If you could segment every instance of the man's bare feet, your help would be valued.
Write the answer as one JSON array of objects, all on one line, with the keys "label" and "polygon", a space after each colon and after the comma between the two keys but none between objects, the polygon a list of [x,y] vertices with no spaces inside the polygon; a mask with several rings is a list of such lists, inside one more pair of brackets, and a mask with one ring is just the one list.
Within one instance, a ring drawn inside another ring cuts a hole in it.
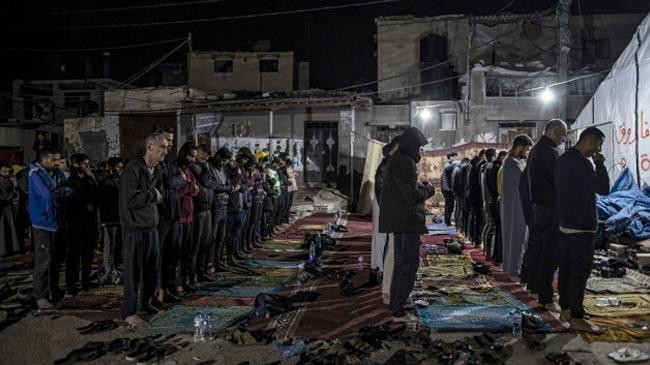
[{"label": "man's bare feet", "polygon": [[382,293],[382,303],[387,305],[390,304],[390,298],[389,294],[385,293]]},{"label": "man's bare feet", "polygon": [[124,319],[125,323],[130,327],[138,327],[143,325],[147,323],[139,317],[140,316],[134,314],[129,316]]},{"label": "man's bare feet", "polygon": [[605,332],[605,329],[593,324],[588,321],[584,319],[571,319],[570,323],[570,327],[572,330],[590,333],[593,334],[601,334]]},{"label": "man's bare feet", "polygon": [[554,312],[560,313],[562,310],[560,306],[556,303],[548,303],[544,305],[544,308],[549,311]]},{"label": "man's bare feet", "polygon": [[158,289],[157,294],[157,298],[159,302],[163,303],[164,301],[164,290],[162,289]]}]

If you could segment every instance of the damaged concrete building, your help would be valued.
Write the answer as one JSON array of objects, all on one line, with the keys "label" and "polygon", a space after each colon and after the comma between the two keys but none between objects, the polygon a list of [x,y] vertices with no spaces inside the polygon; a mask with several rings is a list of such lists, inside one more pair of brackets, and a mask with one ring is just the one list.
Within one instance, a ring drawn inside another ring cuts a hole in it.
[{"label": "damaged concrete building", "polygon": [[[508,143],[517,133],[526,133],[535,138],[540,135],[543,123],[550,118],[559,117],[555,103],[543,103],[538,96],[547,86],[557,82],[557,22],[553,14],[543,12],[531,14],[484,16],[451,15],[432,17],[395,16],[376,19],[376,33],[378,72],[379,107],[393,110],[394,115],[403,115],[396,123],[402,126],[404,117],[408,113],[410,125],[419,126],[431,140],[430,149],[442,149],[473,142],[486,143]],[[645,14],[601,14],[570,17],[571,46],[569,79],[577,79],[568,84],[566,120],[573,122],[626,45]]]}]

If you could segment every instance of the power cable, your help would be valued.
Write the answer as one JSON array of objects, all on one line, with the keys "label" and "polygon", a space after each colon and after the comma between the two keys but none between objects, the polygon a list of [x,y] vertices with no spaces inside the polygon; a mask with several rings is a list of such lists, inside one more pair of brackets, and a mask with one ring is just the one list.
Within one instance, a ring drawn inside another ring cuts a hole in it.
[{"label": "power cable", "polygon": [[190,5],[195,5],[215,3],[221,3],[229,0],[197,0],[193,1],[169,3],[142,5],[107,8],[86,9],[80,10],[68,10],[49,12],[32,13],[26,14],[15,13],[5,14],[8,16],[18,16],[18,15],[27,17],[36,16],[46,16],[69,15],[79,14],[98,13],[132,10],[174,7]]},{"label": "power cable", "polygon": [[76,30],[85,29],[106,29],[127,28],[153,26],[186,24],[190,23],[193,24],[220,21],[247,19],[276,16],[307,13],[321,11],[334,10],[350,8],[354,8],[372,5],[391,3],[397,2],[402,0],[377,0],[367,2],[327,6],[314,8],[279,11],[233,16],[229,16],[209,18],[203,18],[188,20],[167,21],[143,23],[113,24],[88,25],[74,26],[47,26],[17,27],[13,29],[22,30],[68,30],[72,29]]},{"label": "power cable", "polygon": [[6,47],[0,47],[0,50],[12,51],[29,52],[51,52],[55,53],[78,52],[103,51],[125,49],[144,47],[163,44],[175,42],[187,39],[185,36],[181,38],[177,38],[165,40],[141,43],[133,44],[129,44],[117,46],[98,47],[86,48],[78,48],[58,49],[50,48],[52,49],[40,48],[28,48]]}]

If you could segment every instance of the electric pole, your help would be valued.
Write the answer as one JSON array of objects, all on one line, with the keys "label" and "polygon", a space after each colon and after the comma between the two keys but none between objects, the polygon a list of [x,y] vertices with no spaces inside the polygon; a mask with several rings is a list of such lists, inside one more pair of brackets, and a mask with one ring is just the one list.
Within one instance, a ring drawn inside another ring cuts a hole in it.
[{"label": "electric pole", "polygon": [[557,91],[559,95],[558,100],[558,113],[557,117],[565,121],[567,117],[568,90],[566,82],[568,78],[569,59],[571,42],[571,32],[569,27],[570,11],[572,0],[558,0],[556,12],[556,19],[558,26],[557,59],[558,82]]}]

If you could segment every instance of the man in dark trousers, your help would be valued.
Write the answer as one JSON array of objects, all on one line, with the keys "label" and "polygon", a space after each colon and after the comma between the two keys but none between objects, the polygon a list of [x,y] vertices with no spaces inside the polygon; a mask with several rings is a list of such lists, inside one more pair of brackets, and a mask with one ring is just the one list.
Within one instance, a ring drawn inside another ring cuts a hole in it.
[{"label": "man in dark trousers", "polygon": [[553,302],[553,288],[552,284],[555,271],[559,264],[558,260],[559,256],[557,248],[560,237],[558,226],[556,206],[556,193],[554,179],[554,174],[556,162],[559,155],[557,147],[564,141],[567,131],[565,122],[556,118],[546,122],[543,135],[530,151],[527,168],[535,226],[534,230],[535,246],[539,247],[539,257],[531,258],[532,262],[538,262],[537,275],[529,277],[529,286],[533,292],[538,294],[538,302],[549,310],[559,311],[558,307]]},{"label": "man in dark trousers", "polygon": [[455,200],[453,192],[453,175],[455,170],[460,168],[460,163],[453,158],[457,156],[457,154],[452,152],[447,155],[448,162],[443,169],[440,181],[441,183],[441,190],[443,194],[445,202],[444,209],[444,221],[447,226],[451,226],[451,218],[454,211],[454,206]]},{"label": "man in dark trousers", "polygon": [[109,172],[107,176],[102,180],[98,182],[100,215],[104,247],[103,252],[103,257],[105,280],[108,282],[114,282],[121,276],[115,271],[122,261],[122,247],[121,232],[119,224],[119,209],[118,205],[119,197],[119,179],[123,169],[123,162],[121,158],[117,157],[112,157],[108,159]]},{"label": "man in dark trousers", "polygon": [[[485,248],[486,246],[486,256],[501,264],[502,258],[501,223],[499,206],[498,181],[498,173],[507,154],[505,151],[500,151],[497,156],[496,160],[489,162],[486,166],[484,180],[485,184],[484,193],[484,199],[487,213],[486,215],[489,227],[486,231]],[[491,160],[491,156],[488,156],[488,160]]]},{"label": "man in dark trousers", "polygon": [[[563,319],[570,319],[571,329],[595,333],[603,333],[602,329],[585,320],[583,302],[586,283],[591,274],[597,225],[596,194],[608,195],[610,187],[609,176],[604,164],[605,158],[600,152],[605,138],[604,133],[595,127],[588,127],[582,132],[576,145],[561,156],[557,161],[554,173],[557,205],[557,215],[561,237],[559,248],[560,256],[559,293]],[[596,170],[589,159],[589,158],[593,160]]]},{"label": "man in dark trousers", "polygon": [[480,173],[481,169],[485,163],[487,163],[485,155],[486,150],[482,148],[477,156],[470,161],[471,168],[469,173],[468,192],[469,197],[471,214],[470,239],[478,246],[482,245],[481,235],[483,222],[483,203]]},{"label": "man in dark trousers", "polygon": [[436,189],[429,183],[419,183],[418,178],[418,171],[417,164],[421,158],[420,151],[421,147],[427,144],[427,140],[419,129],[412,127],[405,131],[400,140],[399,149],[390,158],[384,172],[384,179],[382,193],[380,198],[381,206],[379,221],[379,233],[393,233],[395,250],[394,261],[394,269],[390,292],[390,310],[395,318],[400,318],[406,316],[405,305],[409,295],[414,286],[415,277],[419,264],[420,235],[426,233],[424,201],[432,197]]},{"label": "man in dark trousers", "polygon": [[217,151],[213,158],[209,160],[200,178],[201,184],[207,188],[211,189],[213,193],[213,202],[211,211],[212,219],[212,242],[209,249],[208,256],[208,266],[207,273],[211,274],[217,271],[224,271],[228,269],[226,249],[227,215],[227,211],[229,199],[229,194],[236,189],[240,189],[239,184],[235,187],[231,186],[228,181],[225,169],[225,164],[234,161],[234,155],[228,148],[224,147]]},{"label": "man in dark trousers", "polygon": [[173,145],[174,131],[171,127],[162,128],[162,135],[166,139],[168,151],[164,159],[160,164],[160,169],[162,181],[162,187],[163,201],[160,205],[160,222],[158,226],[160,245],[160,257],[161,263],[159,277],[159,284],[158,301],[175,302],[179,300],[176,284],[176,271],[180,258],[180,225],[179,221],[181,208],[180,191],[186,182],[174,158],[170,153]]},{"label": "man in dark trousers", "polygon": [[[213,190],[200,183],[199,188],[199,193],[194,198],[194,215],[193,219],[194,225],[194,244],[195,250],[193,254],[192,263],[194,266],[193,270],[196,274],[197,281],[206,281],[211,280],[207,272],[207,266],[208,262],[212,263],[212,259],[208,259],[209,253],[213,242],[212,223],[212,216],[211,211],[214,198],[214,194]],[[196,161],[189,165],[194,175],[200,181],[207,168],[207,162],[210,156],[210,149],[204,144],[197,146],[198,153]]]},{"label": "man in dark trousers", "polygon": [[131,159],[126,166],[120,179],[119,202],[119,213],[120,223],[123,234],[125,272],[123,289],[122,316],[130,326],[138,326],[144,323],[138,313],[149,308],[151,298],[158,284],[159,260],[159,237],[157,227],[159,223],[158,204],[162,203],[163,197],[160,188],[162,179],[159,163],[163,161],[168,151],[168,143],[162,133],[153,132],[145,140],[145,152],[144,156]]},{"label": "man in dark trousers", "polygon": [[460,163],[458,167],[453,170],[452,175],[452,189],[455,201],[454,206],[455,206],[454,215],[455,225],[458,232],[464,232],[463,228],[464,226],[463,222],[464,212],[466,208],[465,203],[465,181],[463,177],[463,170],[466,165],[469,165],[469,158],[464,158]]},{"label": "man in dark trousers", "polygon": [[180,250],[181,255],[180,264],[180,270],[177,270],[177,291],[181,292],[195,291],[195,266],[193,262],[193,258],[195,250],[194,229],[194,197],[198,195],[199,191],[199,187],[195,176],[190,167],[196,160],[198,153],[196,146],[193,142],[186,142],[179,151],[177,163],[185,182],[179,191],[179,195],[181,200],[180,227],[180,235],[181,239]]},{"label": "man in dark trousers", "polygon": [[59,209],[62,199],[71,192],[67,186],[67,182],[63,172],[57,169],[61,156],[58,151],[48,148],[39,149],[39,160],[30,164],[28,180],[28,207],[32,228],[34,247],[33,295],[39,309],[49,309],[53,307],[52,301],[60,299],[59,276],[61,257],[61,246],[62,240],[61,233],[63,229]]},{"label": "man in dark trousers", "polygon": [[81,268],[81,290],[86,291],[90,288],[90,275],[96,241],[96,212],[98,193],[97,184],[93,175],[90,170],[90,157],[85,154],[80,153],[71,155],[72,169],[68,182],[72,192],[66,200],[65,214],[66,218],[67,232],[69,233],[66,266],[66,286],[68,295],[76,295],[78,291],[77,284],[79,280],[80,266]]}]

